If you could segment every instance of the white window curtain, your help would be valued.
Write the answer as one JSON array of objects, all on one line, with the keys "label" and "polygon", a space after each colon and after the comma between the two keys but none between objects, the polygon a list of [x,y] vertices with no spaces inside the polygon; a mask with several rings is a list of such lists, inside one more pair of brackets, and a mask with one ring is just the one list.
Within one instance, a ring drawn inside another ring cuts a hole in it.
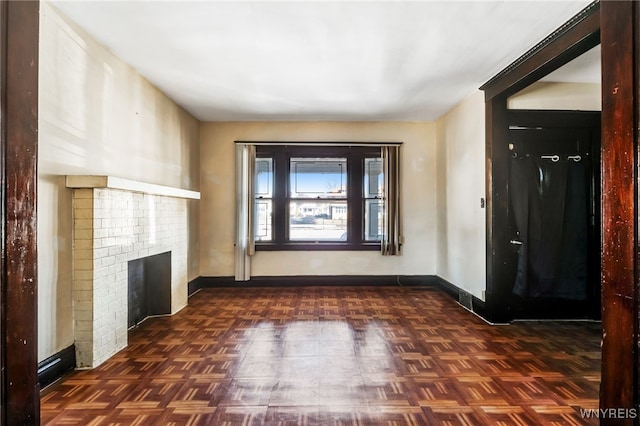
[{"label": "white window curtain", "polygon": [[255,158],[255,145],[251,144],[236,144],[236,231],[235,254],[235,281],[246,281],[250,279],[251,275],[251,257],[255,251],[253,218],[254,214],[254,180]]},{"label": "white window curtain", "polygon": [[402,240],[401,229],[400,198],[400,145],[389,145],[387,146],[382,146],[382,155],[384,175],[383,202],[383,233],[381,243],[381,251],[382,255],[401,255],[401,249]]}]

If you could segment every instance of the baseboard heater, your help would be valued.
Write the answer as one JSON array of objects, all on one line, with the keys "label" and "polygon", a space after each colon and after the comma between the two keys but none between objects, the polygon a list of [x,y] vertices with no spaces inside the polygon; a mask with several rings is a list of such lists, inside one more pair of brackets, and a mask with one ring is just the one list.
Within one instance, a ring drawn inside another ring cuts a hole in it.
[{"label": "baseboard heater", "polygon": [[76,366],[75,345],[72,345],[38,363],[38,369],[37,371],[39,384],[41,389],[55,382],[69,372],[74,370]]}]

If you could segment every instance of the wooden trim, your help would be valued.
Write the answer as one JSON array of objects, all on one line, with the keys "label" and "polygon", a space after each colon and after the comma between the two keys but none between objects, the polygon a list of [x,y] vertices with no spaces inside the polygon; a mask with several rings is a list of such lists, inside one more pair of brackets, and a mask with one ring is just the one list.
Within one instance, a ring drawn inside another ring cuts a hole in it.
[{"label": "wooden trim", "polygon": [[[289,171],[290,165],[283,150],[273,154],[272,161],[273,169],[272,222],[272,244],[277,245],[284,244],[288,238],[288,218],[289,213],[287,209],[286,198],[288,189]],[[288,185],[277,185],[276,182],[286,182]],[[260,155],[260,151],[256,149],[256,155]],[[256,241],[256,250],[260,243]]]},{"label": "wooden trim", "polygon": [[584,127],[586,124],[590,126],[600,126],[601,118],[601,111],[584,111],[562,110],[529,110],[509,109],[507,112],[507,119],[509,126],[514,125],[528,127],[552,126],[557,127],[557,122],[561,121],[563,127]]},{"label": "wooden trim", "polygon": [[1,255],[0,270],[0,359],[0,424],[7,424],[6,394],[7,390],[6,379],[6,362],[4,354],[6,350],[6,317],[7,313],[5,279],[8,267],[6,253],[7,240],[6,233],[6,205],[7,185],[5,181],[6,171],[7,129],[7,62],[8,58],[7,49],[7,42],[8,26],[7,17],[8,2],[3,0],[0,4],[0,183],[1,200],[0,207],[1,218],[0,223],[0,251]]},{"label": "wooden trim", "polygon": [[638,257],[638,193],[637,172],[638,140],[637,119],[639,99],[637,74],[640,59],[638,33],[640,26],[637,20],[639,15],[637,1],[608,1],[602,3],[602,106],[602,288],[603,311],[602,367],[600,395],[600,409],[638,407]]},{"label": "wooden trim", "polygon": [[198,277],[188,282],[187,291],[188,289],[188,297],[190,297],[196,293],[202,288],[201,281],[201,277]]},{"label": "wooden trim", "polygon": [[[439,276],[435,276],[435,281],[433,285],[439,288],[448,294],[462,305],[482,318],[488,321],[487,309],[485,301],[482,300]],[[469,303],[461,303],[464,298]]]},{"label": "wooden trim", "polygon": [[3,423],[24,425],[39,424],[40,414],[39,388],[37,374],[37,262],[36,213],[37,191],[38,65],[39,22],[39,1],[9,1],[2,4],[2,62],[2,109],[5,113],[2,124],[3,150],[3,174],[4,208],[3,223],[5,227],[3,238],[3,305],[2,344],[4,381],[2,390],[3,410]]},{"label": "wooden trim", "polygon": [[38,378],[40,385],[43,389],[47,386],[63,377],[66,374],[76,368],[75,345],[72,345],[49,357],[42,361],[38,365]]},{"label": "wooden trim", "polygon": [[296,146],[307,147],[311,146],[324,147],[361,147],[370,148],[388,146],[395,146],[402,145],[404,142],[365,142],[343,141],[333,141],[335,142],[320,141],[248,141],[238,140],[233,142],[236,144],[249,144],[259,146],[284,146],[291,147]]},{"label": "wooden trim", "polygon": [[[636,349],[634,363],[636,370],[634,376],[634,407],[640,408],[640,285],[637,284],[640,279],[640,240],[640,183],[636,175],[635,201],[636,227],[635,238],[636,244],[634,253],[636,262],[635,269],[635,322],[634,345]],[[634,145],[636,148],[634,155],[636,162],[635,170],[638,171],[638,162],[640,162],[640,126],[640,5],[636,2],[632,2],[633,10],[631,17],[633,25],[633,42],[632,53],[634,57],[633,70],[635,75],[633,92],[635,97],[634,104],[634,112],[635,120],[633,124],[634,134]],[[636,424],[640,424],[640,419],[636,418]],[[612,383],[608,381],[609,386]]]},{"label": "wooden trim", "polygon": [[508,166],[508,152],[505,148],[508,144],[507,100],[505,96],[498,96],[486,101],[485,110],[487,123],[486,130],[486,214],[487,240],[486,251],[487,255],[486,290],[485,296],[486,304],[486,318],[492,322],[504,322],[512,319],[504,300],[503,289],[506,281],[510,279],[506,274],[502,261],[506,256],[502,242],[508,238],[507,229],[502,225],[508,223],[508,200],[507,196]]},{"label": "wooden trim", "polygon": [[514,94],[567,63],[599,44],[600,40],[600,1],[594,1],[575,16],[487,82],[479,88],[485,92],[485,98],[487,102],[497,96],[509,96]]},{"label": "wooden trim", "polygon": [[380,251],[381,249],[380,242],[369,243],[368,241],[361,244],[357,244],[326,242],[320,242],[316,243],[312,242],[287,242],[279,244],[268,242],[255,242],[255,248],[256,252],[261,251]]},{"label": "wooden trim", "polygon": [[193,291],[191,294],[202,288],[231,287],[264,287],[301,286],[434,286],[437,282],[437,277],[434,275],[306,275],[302,276],[299,275],[295,276],[254,276],[248,281],[235,281],[233,276],[211,277],[201,277],[191,282],[194,284],[189,286]]}]

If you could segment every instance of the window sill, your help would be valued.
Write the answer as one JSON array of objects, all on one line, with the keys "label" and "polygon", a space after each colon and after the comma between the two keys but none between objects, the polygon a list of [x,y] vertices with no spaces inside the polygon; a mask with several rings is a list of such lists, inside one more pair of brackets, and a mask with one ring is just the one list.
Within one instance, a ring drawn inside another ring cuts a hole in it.
[{"label": "window sill", "polygon": [[381,247],[379,242],[360,244],[339,243],[331,242],[300,242],[279,244],[259,242],[256,242],[255,247],[255,251],[380,251]]}]

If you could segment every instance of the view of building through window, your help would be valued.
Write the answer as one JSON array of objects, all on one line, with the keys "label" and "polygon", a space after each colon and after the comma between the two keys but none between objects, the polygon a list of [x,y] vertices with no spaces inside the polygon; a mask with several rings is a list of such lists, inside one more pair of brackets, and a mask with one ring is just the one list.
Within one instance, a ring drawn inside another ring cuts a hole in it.
[{"label": "view of building through window", "polygon": [[364,163],[364,190],[363,197],[365,201],[365,233],[364,237],[366,241],[380,241],[383,230],[383,199],[382,201],[384,183],[382,162],[382,158],[365,158]]},{"label": "view of building through window", "polygon": [[255,194],[256,198],[255,203],[255,241],[268,241],[272,240],[272,227],[273,187],[273,158],[257,158],[255,166]]},{"label": "view of building through window", "polygon": [[260,243],[288,244],[293,243],[330,243],[359,245],[381,241],[383,226],[383,188],[384,184],[382,159],[375,151],[335,149],[328,152],[307,151],[297,148],[293,153],[288,150],[272,148],[268,151],[260,152],[255,161],[255,195],[254,212],[255,242]]},{"label": "view of building through window", "polygon": [[290,158],[289,219],[289,240],[294,241],[346,241],[347,237],[347,158]]}]

